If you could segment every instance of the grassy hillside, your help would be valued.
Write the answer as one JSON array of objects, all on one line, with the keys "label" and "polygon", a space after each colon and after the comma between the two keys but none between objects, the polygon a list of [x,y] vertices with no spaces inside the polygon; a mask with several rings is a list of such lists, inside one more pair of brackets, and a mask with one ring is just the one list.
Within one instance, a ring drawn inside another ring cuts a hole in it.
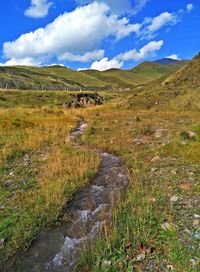
[{"label": "grassy hillside", "polygon": [[194,59],[181,69],[177,72],[166,79],[163,84],[173,86],[186,87],[196,87],[194,88],[200,87],[200,52]]},{"label": "grassy hillside", "polygon": [[77,90],[81,89],[86,90],[101,90],[112,89],[116,90],[121,89],[131,89],[138,85],[144,85],[157,79],[168,76],[184,65],[184,61],[177,62],[166,65],[162,65],[155,62],[145,62],[130,70],[111,69],[103,72],[94,70],[76,71],[62,66],[40,67],[19,66],[11,67],[0,67],[0,88],[27,90],[66,90],[64,89],[73,90]]},{"label": "grassy hillside", "polygon": [[95,78],[78,71],[72,70],[68,68],[60,66],[43,67],[14,66],[16,67],[0,67],[0,88],[5,88],[7,83],[7,87],[13,89],[33,89],[40,90],[44,87],[44,90],[64,90],[62,89],[79,90],[80,88],[87,89],[99,89],[107,87],[105,83]]},{"label": "grassy hillside", "polygon": [[106,82],[109,84],[111,84],[116,87],[127,88],[132,88],[137,85],[144,85],[149,83],[162,77],[166,77],[178,70],[187,62],[183,61],[178,61],[178,62],[167,64],[169,65],[164,65],[154,62],[144,62],[134,68],[130,70],[111,69],[106,71],[101,72],[93,70],[86,70],[82,72],[86,74],[94,77],[98,79]]}]

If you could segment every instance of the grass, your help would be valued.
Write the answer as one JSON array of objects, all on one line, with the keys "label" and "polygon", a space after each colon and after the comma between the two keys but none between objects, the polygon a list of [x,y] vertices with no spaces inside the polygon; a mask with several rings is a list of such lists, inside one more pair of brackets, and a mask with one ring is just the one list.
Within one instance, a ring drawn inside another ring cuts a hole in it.
[{"label": "grass", "polygon": [[[184,272],[199,271],[199,260],[200,256],[198,242],[193,238],[199,227],[193,224],[194,215],[199,213],[198,201],[200,192],[199,186],[200,136],[199,108],[194,98],[198,91],[183,88],[179,89],[152,85],[147,88],[134,88],[128,93],[119,94],[105,105],[91,108],[75,110],[65,110],[56,107],[60,104],[46,97],[44,99],[48,106],[53,103],[53,107],[42,107],[39,101],[35,109],[26,97],[19,97],[17,102],[13,102],[9,110],[6,103],[0,112],[1,134],[0,142],[1,152],[1,201],[5,208],[1,210],[0,239],[5,239],[5,244],[0,252],[2,260],[28,245],[33,237],[43,228],[58,222],[60,213],[65,202],[77,188],[90,180],[98,169],[99,163],[99,158],[85,148],[78,150],[70,144],[68,136],[70,132],[76,125],[73,116],[80,116],[88,122],[88,127],[81,139],[89,146],[101,149],[120,156],[124,159],[130,173],[130,182],[126,198],[113,213],[113,228],[104,227],[103,234],[90,251],[84,252],[79,264],[79,270],[89,272],[146,271],[149,266],[153,267],[151,271],[163,271],[170,267],[177,272]],[[183,139],[181,131],[193,131],[197,134],[195,139]],[[145,259],[139,262],[135,260],[140,252],[145,253]],[[171,200],[172,196],[177,196],[181,199],[174,203]],[[59,102],[63,94],[55,93]],[[171,226],[167,229],[162,226],[167,223]],[[151,160],[158,156],[156,162]]]},{"label": "grass", "polygon": [[[124,158],[130,173],[130,184],[126,199],[114,213],[113,217],[114,225],[112,231],[105,228],[103,237],[98,241],[92,249],[84,254],[79,264],[79,271],[113,271],[144,271],[148,265],[153,265],[155,271],[161,271],[169,266],[173,266],[173,271],[182,272],[199,271],[198,263],[196,268],[192,266],[192,260],[199,257],[198,244],[187,242],[191,239],[183,232],[184,227],[190,229],[192,225],[191,219],[197,208],[194,204],[191,210],[187,210],[183,204],[172,205],[170,198],[178,193],[186,202],[192,200],[199,199],[199,177],[197,173],[200,161],[199,149],[200,145],[199,137],[195,141],[187,140],[185,145],[180,134],[182,130],[196,131],[199,136],[199,112],[192,111],[188,112],[169,110],[168,104],[155,106],[150,109],[146,109],[142,106],[150,101],[144,101],[142,94],[119,99],[97,109],[90,109],[82,113],[90,125],[83,138],[87,144],[119,155]],[[150,255],[146,254],[144,262],[133,262],[134,257],[145,247],[149,249],[154,249],[154,253]],[[195,186],[185,192],[180,188],[180,184],[186,182],[191,172],[194,174]],[[175,229],[164,230],[161,225],[166,222],[176,225]],[[127,105],[133,98],[135,104],[140,105],[140,109]],[[151,159],[159,154],[160,160],[156,163],[152,163]],[[163,134],[157,138],[155,133],[159,129],[163,129]],[[181,208],[185,213],[180,213]],[[196,101],[190,101],[194,105]],[[129,251],[125,250],[129,245]],[[195,232],[194,226],[191,231]]]},{"label": "grass", "polygon": [[99,166],[99,159],[97,155],[83,148],[78,149],[72,146],[69,140],[69,135],[72,130],[77,124],[73,118],[78,115],[78,111],[68,110],[62,110],[55,107],[49,109],[47,106],[44,108],[24,108],[16,107],[0,110],[0,157],[1,161],[0,166],[0,238],[5,242],[0,247],[0,264],[14,253],[27,247],[38,232],[42,229],[55,224],[59,223],[61,211],[66,202],[69,200],[75,190],[89,182],[95,174]]}]

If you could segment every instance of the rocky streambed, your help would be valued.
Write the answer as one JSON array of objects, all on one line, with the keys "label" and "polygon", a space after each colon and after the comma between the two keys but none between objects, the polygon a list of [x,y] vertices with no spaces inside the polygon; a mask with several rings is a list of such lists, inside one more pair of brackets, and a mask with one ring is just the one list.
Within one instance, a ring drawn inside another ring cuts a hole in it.
[{"label": "rocky streambed", "polygon": [[[44,271],[55,272],[68,272],[75,271],[77,262],[81,254],[81,252],[91,246],[94,241],[102,232],[103,227],[111,224],[112,220],[112,210],[119,202],[124,195],[128,184],[128,177],[125,165],[121,158],[110,154],[104,153],[98,150],[94,150],[94,152],[98,152],[101,157],[102,161],[100,169],[95,179],[87,186],[78,190],[74,195],[72,200],[67,205],[65,208],[66,213],[71,215],[69,222],[63,223],[59,226],[53,229],[45,231],[36,238],[30,247],[25,253],[15,260],[14,265],[5,271],[16,272],[40,272]],[[80,143],[76,141],[76,137],[82,134],[87,125],[86,123],[81,122],[75,131],[71,135],[71,139],[78,148]]]}]

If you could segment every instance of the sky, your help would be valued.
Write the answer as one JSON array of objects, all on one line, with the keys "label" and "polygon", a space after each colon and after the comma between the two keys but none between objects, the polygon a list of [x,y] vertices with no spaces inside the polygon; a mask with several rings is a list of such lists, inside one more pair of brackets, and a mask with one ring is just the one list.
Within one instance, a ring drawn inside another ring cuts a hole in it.
[{"label": "sky", "polygon": [[105,70],[112,68],[130,69],[142,61],[150,61],[166,57],[170,57],[176,59],[192,59],[200,50],[200,0],[194,0],[106,0],[22,0],[18,1],[14,0],[1,0],[0,7],[0,66],[24,65],[43,66],[59,64],[76,70],[87,69]]}]

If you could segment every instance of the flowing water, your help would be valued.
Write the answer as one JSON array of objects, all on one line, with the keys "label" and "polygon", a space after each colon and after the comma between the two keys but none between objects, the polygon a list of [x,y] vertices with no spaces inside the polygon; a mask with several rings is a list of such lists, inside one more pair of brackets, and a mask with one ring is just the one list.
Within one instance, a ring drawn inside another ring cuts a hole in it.
[{"label": "flowing water", "polygon": [[[126,168],[121,158],[96,150],[94,150],[100,154],[102,161],[100,169],[95,179],[87,186],[78,190],[74,195],[72,200],[66,205],[65,210],[67,213],[71,215],[70,221],[54,228],[54,229],[45,231],[38,236],[27,251],[15,261],[14,266],[5,272],[41,272],[45,271],[52,272],[68,272],[75,271],[77,262],[80,256],[81,252],[91,246],[92,242],[100,235],[102,228],[110,224],[112,217],[112,211],[124,194],[128,184],[128,180]],[[82,122],[71,135],[71,139],[77,147],[81,144],[74,139],[83,133],[83,131],[87,126],[87,124]]]}]

